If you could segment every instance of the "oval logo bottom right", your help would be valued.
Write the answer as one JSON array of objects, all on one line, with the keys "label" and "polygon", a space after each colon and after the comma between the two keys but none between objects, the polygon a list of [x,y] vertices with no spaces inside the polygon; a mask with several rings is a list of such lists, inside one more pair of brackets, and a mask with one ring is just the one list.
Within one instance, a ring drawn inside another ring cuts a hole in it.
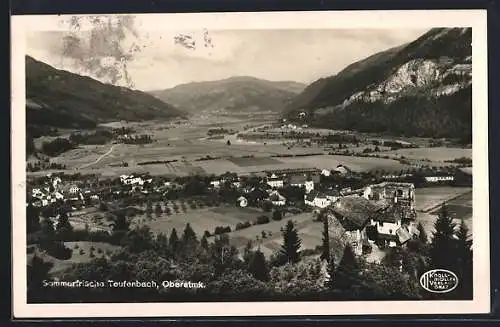
[{"label": "oval logo bottom right", "polygon": [[435,269],[425,272],[420,278],[420,283],[423,288],[428,291],[434,293],[446,293],[450,292],[455,289],[458,285],[458,278],[456,274],[451,271],[443,269]]}]

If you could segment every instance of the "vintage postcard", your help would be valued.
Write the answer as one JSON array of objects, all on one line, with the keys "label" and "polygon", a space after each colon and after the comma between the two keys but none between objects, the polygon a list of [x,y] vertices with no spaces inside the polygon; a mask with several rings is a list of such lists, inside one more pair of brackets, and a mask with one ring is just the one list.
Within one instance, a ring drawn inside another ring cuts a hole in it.
[{"label": "vintage postcard", "polygon": [[12,16],[12,74],[13,314],[15,318],[220,316],[486,313],[490,311],[486,12],[479,10],[419,11],[294,12],[24,16]]}]

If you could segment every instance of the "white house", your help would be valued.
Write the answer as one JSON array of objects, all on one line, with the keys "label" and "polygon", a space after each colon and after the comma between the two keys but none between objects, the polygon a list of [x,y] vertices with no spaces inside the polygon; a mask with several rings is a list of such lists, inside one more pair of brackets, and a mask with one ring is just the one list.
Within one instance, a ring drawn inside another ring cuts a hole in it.
[{"label": "white house", "polygon": [[333,203],[334,202],[341,197],[340,192],[338,190],[334,189],[332,190],[328,190],[324,192],[325,195],[327,199]]},{"label": "white house", "polygon": [[274,174],[271,175],[271,176],[267,178],[267,185],[268,185],[273,188],[280,188],[284,187],[284,181],[283,179],[278,177]]},{"label": "white house", "polygon": [[55,198],[58,200],[62,200],[64,199],[64,195],[57,191],[54,193]]},{"label": "white house", "polygon": [[426,182],[433,183],[447,181],[454,181],[454,176],[426,176],[425,179]]},{"label": "white house", "polygon": [[289,179],[289,184],[290,186],[299,187],[304,187],[306,192],[306,193],[310,193],[315,187],[315,182],[312,177],[308,177],[307,175],[291,175]]},{"label": "white house", "polygon": [[210,184],[213,188],[219,188],[221,183],[220,180],[213,180],[215,181],[211,181]]},{"label": "white house", "polygon": [[54,188],[57,188],[58,185],[61,184],[62,181],[60,177],[56,177],[52,180],[52,184]]},{"label": "white house", "polygon": [[309,180],[304,183],[305,187],[306,193],[310,193],[313,189],[314,191],[314,181],[310,180]]},{"label": "white house", "polygon": [[307,205],[320,208],[326,208],[333,202],[328,199],[324,193],[321,193],[317,191],[313,191],[306,195],[304,200],[306,205]]},{"label": "white house", "polygon": [[80,188],[79,187],[75,185],[71,185],[69,189],[69,194],[76,194],[80,192]]},{"label": "white house", "polygon": [[248,204],[248,202],[246,198],[242,196],[240,196],[237,200],[240,207],[246,207]]},{"label": "white house", "polygon": [[346,174],[350,173],[350,169],[343,165],[339,165],[333,170],[336,172],[342,175],[346,175]]},{"label": "white house", "polygon": [[286,198],[276,191],[274,191],[270,194],[269,199],[273,205],[278,206],[284,206],[286,203]]},{"label": "white house", "polygon": [[321,172],[321,175],[328,177],[331,175],[331,171],[327,169],[323,169]]}]

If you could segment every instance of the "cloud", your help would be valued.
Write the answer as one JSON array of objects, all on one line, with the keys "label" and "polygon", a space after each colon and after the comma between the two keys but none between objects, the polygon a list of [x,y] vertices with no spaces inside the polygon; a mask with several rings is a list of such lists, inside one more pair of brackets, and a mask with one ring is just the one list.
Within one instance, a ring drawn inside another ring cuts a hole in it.
[{"label": "cloud", "polygon": [[[427,31],[426,30],[336,29],[304,30],[224,30],[150,31],[142,31],[140,26],[136,28],[137,34],[128,37],[122,42],[124,50],[133,45],[139,46],[140,51],[135,52],[127,63],[127,71],[136,88],[146,90],[168,88],[180,84],[194,81],[213,80],[234,76],[248,75],[271,80],[292,80],[309,83],[321,77],[335,74],[348,65],[377,52],[412,41]],[[61,67],[64,55],[62,46],[63,34],[59,32],[36,32],[27,36],[27,53],[51,65],[95,77],[93,73],[72,66]],[[179,37],[187,39],[188,46],[179,41]],[[85,32],[81,32],[80,38],[85,39]]]}]

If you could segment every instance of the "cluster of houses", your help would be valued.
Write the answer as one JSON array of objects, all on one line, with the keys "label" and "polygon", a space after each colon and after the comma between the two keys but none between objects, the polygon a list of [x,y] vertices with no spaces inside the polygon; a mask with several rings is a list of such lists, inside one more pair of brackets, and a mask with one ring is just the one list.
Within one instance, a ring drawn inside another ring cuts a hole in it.
[{"label": "cluster of houses", "polygon": [[141,176],[131,175],[120,175],[120,180],[123,185],[138,186],[143,186],[152,182],[151,178],[146,179]]},{"label": "cluster of houses", "polygon": [[31,202],[35,207],[45,207],[57,202],[79,202],[84,200],[84,196],[87,196],[91,199],[98,199],[98,196],[94,194],[90,194],[91,190],[82,190],[77,184],[64,182],[59,176],[53,176],[49,173],[48,177],[48,181],[44,184],[40,186],[31,188],[30,192]]},{"label": "cluster of houses", "polygon": [[409,241],[420,236],[416,221],[415,200],[415,188],[413,183],[384,182],[379,184],[370,185],[354,194],[339,198],[326,208],[326,214],[332,227],[342,229],[349,242],[352,246],[356,254],[361,255],[374,244],[381,248],[387,247],[404,246]]},{"label": "cluster of houses", "polygon": [[320,182],[320,176],[330,176],[334,174],[339,174],[344,176],[351,173],[350,169],[342,165],[340,165],[332,170],[321,170],[308,168],[298,169],[288,169],[267,171],[267,176],[262,178],[259,186],[251,187],[243,187],[239,178],[234,174],[225,174],[218,179],[210,181],[210,186],[214,189],[220,188],[223,185],[228,185],[241,190],[243,194],[237,201],[241,207],[248,206],[248,198],[251,197],[255,200],[260,201],[266,200],[270,202],[275,206],[286,206],[287,200],[279,191],[287,186],[304,188],[305,194],[304,201],[306,205],[315,208],[325,208],[338,198],[342,194],[351,189],[344,189],[339,191],[334,189],[320,192],[316,190]]}]

